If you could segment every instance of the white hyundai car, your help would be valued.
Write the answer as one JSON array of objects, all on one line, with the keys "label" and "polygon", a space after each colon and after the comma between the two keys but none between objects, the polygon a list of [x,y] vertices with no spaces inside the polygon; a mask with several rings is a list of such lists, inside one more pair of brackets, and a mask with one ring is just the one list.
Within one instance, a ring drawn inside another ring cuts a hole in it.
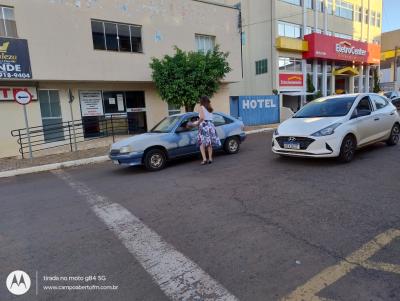
[{"label": "white hyundai car", "polygon": [[274,132],[272,142],[272,152],[284,156],[319,157],[337,157],[343,162],[350,162],[353,158],[357,149],[370,144],[383,141],[392,146],[399,142],[400,128],[400,118],[395,106],[385,97],[372,93],[339,95],[321,98],[315,100],[306,105],[291,118],[283,122]]}]

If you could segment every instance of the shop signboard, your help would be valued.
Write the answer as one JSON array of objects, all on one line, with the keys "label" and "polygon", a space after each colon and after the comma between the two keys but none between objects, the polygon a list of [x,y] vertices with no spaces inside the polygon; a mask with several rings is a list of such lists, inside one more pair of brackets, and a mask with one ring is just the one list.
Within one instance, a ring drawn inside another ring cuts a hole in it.
[{"label": "shop signboard", "polygon": [[280,118],[279,99],[278,95],[256,95],[252,96],[239,96],[237,106],[238,104],[238,114],[240,118],[241,118],[245,125],[254,125],[269,124],[278,123]]},{"label": "shop signboard", "polygon": [[0,102],[3,101],[14,101],[15,97],[14,96],[20,91],[25,91],[29,93],[32,97],[32,100],[37,100],[37,91],[35,87],[26,87],[24,86],[14,87],[0,86]]},{"label": "shop signboard", "polygon": [[80,102],[82,118],[83,117],[100,116],[104,116],[103,105],[102,92],[100,91],[80,91]]},{"label": "shop signboard", "polygon": [[303,87],[303,75],[301,74],[294,74],[286,73],[282,73],[280,74],[279,75],[279,86],[282,87]]},{"label": "shop signboard", "polygon": [[23,39],[7,38],[0,37],[0,79],[31,79],[32,77],[31,67],[28,46],[27,40]]},{"label": "shop signboard", "polygon": [[303,59],[313,59],[317,58],[353,62],[357,64],[363,63],[374,64],[379,64],[380,60],[380,45],[376,44],[371,44],[363,42],[340,38],[316,33],[308,34],[304,38],[308,43],[308,51],[303,53]]}]

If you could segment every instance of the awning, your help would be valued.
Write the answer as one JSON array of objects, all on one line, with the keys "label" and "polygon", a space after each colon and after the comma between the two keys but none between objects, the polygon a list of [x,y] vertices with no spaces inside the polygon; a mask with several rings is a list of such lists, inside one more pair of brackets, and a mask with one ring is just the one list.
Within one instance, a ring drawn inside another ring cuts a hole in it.
[{"label": "awning", "polygon": [[350,67],[346,67],[339,69],[335,69],[333,73],[335,74],[333,75],[349,75],[354,76],[359,75],[359,73],[357,69],[349,66]]},{"label": "awning", "polygon": [[282,95],[293,96],[299,96],[314,95],[315,93],[306,92],[300,91],[296,92],[283,92],[279,93]]}]

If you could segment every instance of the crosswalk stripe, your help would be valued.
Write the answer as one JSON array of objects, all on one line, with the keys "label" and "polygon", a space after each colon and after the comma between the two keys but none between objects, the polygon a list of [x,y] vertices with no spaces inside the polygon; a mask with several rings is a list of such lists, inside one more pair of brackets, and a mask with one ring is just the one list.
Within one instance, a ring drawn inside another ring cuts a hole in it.
[{"label": "crosswalk stripe", "polygon": [[129,251],[150,275],[164,293],[172,300],[205,300],[234,301],[239,300],[220,284],[204,271],[194,262],[178,251],[171,245],[163,240],[159,235],[147,226],[125,208],[117,203],[114,203],[105,197],[97,194],[86,185],[84,183],[74,180],[71,175],[61,170],[53,171],[53,173],[68,184],[72,189],[85,198],[94,212],[117,236]]}]

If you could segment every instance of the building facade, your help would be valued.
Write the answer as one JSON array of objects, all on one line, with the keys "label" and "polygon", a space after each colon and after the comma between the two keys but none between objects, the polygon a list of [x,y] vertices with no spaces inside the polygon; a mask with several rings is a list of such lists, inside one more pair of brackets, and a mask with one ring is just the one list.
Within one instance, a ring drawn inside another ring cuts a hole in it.
[{"label": "building facade", "polygon": [[[305,94],[312,91],[311,86],[322,95],[368,91],[372,89],[372,76],[374,68],[378,68],[380,59],[380,46],[382,18],[382,0],[274,0],[270,1],[254,0],[241,0],[242,26],[242,45],[244,78],[242,82],[231,85],[231,95],[269,95],[274,92],[280,94],[282,113],[286,107],[296,112],[301,107],[305,100]],[[307,86],[307,76],[309,80]]]},{"label": "building facade", "polygon": [[383,90],[388,91],[400,91],[400,30],[393,31],[382,33],[382,44],[381,67],[381,86]]},{"label": "building facade", "polygon": [[[149,1],[143,0],[132,1],[86,0],[46,0],[28,1],[0,0],[0,118],[1,122],[0,137],[1,144],[0,157],[18,155],[18,146],[10,131],[24,127],[23,109],[13,99],[16,92],[26,89],[32,96],[33,100],[27,107],[29,126],[44,126],[45,135],[51,143],[51,134],[46,135],[46,128],[57,122],[69,121],[72,117],[93,122],[112,116],[128,116],[136,132],[146,131],[168,114],[179,112],[180,108],[171,107],[161,100],[151,79],[150,58],[173,54],[175,45],[184,50],[208,51],[218,44],[222,51],[230,51],[229,62],[232,70],[223,81],[220,91],[214,96],[213,102],[216,110],[229,113],[229,94],[228,83],[241,81],[241,64],[239,10],[227,5],[228,1],[162,0]],[[73,98],[71,111],[69,102]]]}]

